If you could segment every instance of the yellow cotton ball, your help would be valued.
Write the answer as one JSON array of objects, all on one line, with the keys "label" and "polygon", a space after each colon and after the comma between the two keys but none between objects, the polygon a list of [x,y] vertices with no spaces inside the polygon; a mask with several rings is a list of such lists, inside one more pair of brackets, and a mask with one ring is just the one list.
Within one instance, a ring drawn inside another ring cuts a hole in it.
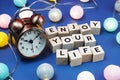
[{"label": "yellow cotton ball", "polygon": [[57,0],[48,0],[51,2],[57,2]]},{"label": "yellow cotton ball", "polygon": [[5,46],[8,45],[8,37],[6,33],[2,32],[0,32],[0,48]]},{"label": "yellow cotton ball", "polygon": [[9,33],[8,34],[8,38],[13,45],[16,45],[16,42],[14,36]]}]

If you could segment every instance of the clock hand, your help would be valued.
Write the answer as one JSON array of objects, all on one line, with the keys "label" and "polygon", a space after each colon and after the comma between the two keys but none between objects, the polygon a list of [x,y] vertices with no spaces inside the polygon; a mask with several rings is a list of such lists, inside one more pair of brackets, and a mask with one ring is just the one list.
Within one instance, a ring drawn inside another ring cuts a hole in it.
[{"label": "clock hand", "polygon": [[34,53],[33,43],[32,44],[32,49],[31,49]]},{"label": "clock hand", "polygon": [[38,34],[33,40],[33,41],[38,37],[39,37],[40,34]]},{"label": "clock hand", "polygon": [[25,42],[30,42],[28,40],[20,39],[23,40]]},{"label": "clock hand", "polygon": [[30,42],[28,40],[24,40],[26,42]]}]

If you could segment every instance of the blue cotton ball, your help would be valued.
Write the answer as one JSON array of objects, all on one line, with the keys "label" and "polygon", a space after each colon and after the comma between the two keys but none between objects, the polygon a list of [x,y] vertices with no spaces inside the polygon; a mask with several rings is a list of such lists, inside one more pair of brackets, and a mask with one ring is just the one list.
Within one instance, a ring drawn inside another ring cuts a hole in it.
[{"label": "blue cotton ball", "polygon": [[27,1],[28,0],[14,0],[14,4],[18,7],[24,7],[26,5]]},{"label": "blue cotton ball", "polygon": [[2,80],[6,79],[9,75],[9,70],[6,64],[2,63],[0,63],[0,80]]},{"label": "blue cotton ball", "polygon": [[114,32],[118,27],[118,22],[115,18],[111,17],[110,18],[106,18],[103,24],[105,30],[109,32]]}]

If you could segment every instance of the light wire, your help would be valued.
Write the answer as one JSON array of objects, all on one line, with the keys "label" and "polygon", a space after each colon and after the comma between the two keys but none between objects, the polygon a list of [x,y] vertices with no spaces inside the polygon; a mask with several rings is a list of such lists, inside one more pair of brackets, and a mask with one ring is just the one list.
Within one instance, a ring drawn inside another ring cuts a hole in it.
[{"label": "light wire", "polygon": [[98,5],[96,1],[94,0],[91,1],[93,2],[95,6],[91,7],[93,6],[89,7],[85,7],[82,9],[94,9],[98,7]]},{"label": "light wire", "polygon": [[18,59],[14,50],[11,44],[9,42],[8,44],[9,46],[12,51],[13,54],[16,61],[16,63],[14,67],[10,73],[9,72],[9,76],[13,73],[14,73],[18,65]]}]

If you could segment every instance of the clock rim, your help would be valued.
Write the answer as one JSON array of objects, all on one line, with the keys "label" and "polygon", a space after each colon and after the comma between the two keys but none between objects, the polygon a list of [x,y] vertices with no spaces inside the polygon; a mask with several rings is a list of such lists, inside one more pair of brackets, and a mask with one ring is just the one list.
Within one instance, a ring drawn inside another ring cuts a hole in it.
[{"label": "clock rim", "polygon": [[[21,33],[18,38],[17,43],[17,49],[20,54],[23,58],[30,59],[38,57],[41,53],[42,55],[42,51],[43,53],[45,48],[46,50],[47,40],[47,36],[44,31],[38,28],[34,27],[30,28],[27,30]],[[24,53],[21,53],[18,47],[18,43],[22,35],[28,31],[32,30],[35,29],[41,32],[43,35],[45,39],[45,45],[43,49],[36,55],[32,56],[25,56]]]}]

